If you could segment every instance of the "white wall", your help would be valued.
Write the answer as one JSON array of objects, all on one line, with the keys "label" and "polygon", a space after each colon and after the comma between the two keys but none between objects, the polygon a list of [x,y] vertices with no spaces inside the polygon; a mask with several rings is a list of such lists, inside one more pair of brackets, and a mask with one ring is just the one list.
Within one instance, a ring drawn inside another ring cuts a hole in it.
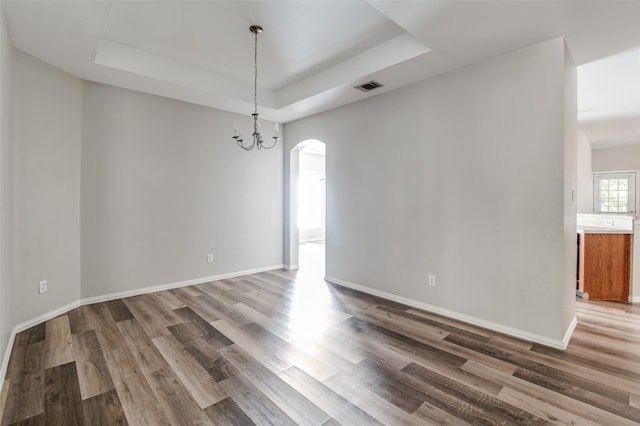
[{"label": "white wall", "polygon": [[[299,154],[299,176],[302,178],[305,174],[317,176],[322,179],[321,186],[321,195],[324,199],[324,192],[325,160],[325,156],[306,152],[303,149]],[[325,231],[325,210],[324,201],[321,199],[320,204],[319,213],[321,217],[321,222],[320,226],[311,228],[301,228],[299,237],[301,242],[324,239]]]},{"label": "white wall", "polygon": [[562,330],[567,330],[576,324],[575,308],[576,286],[577,240],[577,231],[578,177],[578,147],[577,104],[577,70],[567,46],[563,42],[564,46],[564,109],[563,113],[564,119],[564,198],[563,202],[564,210],[564,270],[562,282],[567,283],[562,288]]},{"label": "white wall", "polygon": [[583,214],[589,214],[593,212],[593,186],[592,163],[592,151],[590,142],[583,131],[578,131],[578,139],[577,152],[578,164],[577,162],[578,172],[577,191],[578,201],[577,212]]},{"label": "white wall", "polygon": [[[575,256],[575,248],[566,254],[565,210],[572,211],[575,219],[575,207],[564,206],[571,197],[564,185],[571,185],[571,176],[565,176],[565,43],[560,38],[501,56],[401,89],[287,124],[286,154],[300,141],[315,138],[327,144],[327,276],[420,302],[455,313],[524,332],[557,343],[567,332],[566,318],[573,314],[565,296],[575,285],[575,278],[567,282],[565,267]],[[437,275],[437,287],[427,286],[427,274]]]},{"label": "white wall", "polygon": [[[283,259],[284,267],[289,270],[297,269],[299,265],[298,253],[299,239],[299,232],[297,220],[298,211],[297,208],[297,176],[299,176],[299,157],[300,145],[296,146],[292,146],[286,143],[286,126],[283,126],[283,140],[285,144],[284,151],[284,174],[285,178],[284,187],[284,205],[283,224],[284,228],[283,237]],[[294,179],[290,179],[289,176],[294,176]]]},{"label": "white wall", "polygon": [[[12,143],[13,135],[12,126],[11,83],[12,49],[2,6],[0,8],[0,358],[4,355],[9,341],[12,327],[12,280],[13,258],[13,194]],[[0,379],[4,377],[4,373],[0,373]]]},{"label": "white wall", "polygon": [[630,295],[632,303],[640,303],[640,221],[636,220],[634,224],[635,231],[634,232],[632,244],[633,244],[632,255],[632,268],[630,288]]},{"label": "white wall", "polygon": [[622,146],[605,149],[594,149],[592,152],[592,162],[593,172],[597,172],[623,170],[640,170],[640,145],[631,145],[629,146]]},{"label": "white wall", "polygon": [[[248,126],[251,118],[182,102],[89,82],[83,82],[82,209],[82,297],[89,297],[235,272],[282,265],[283,165],[282,146],[268,150],[247,152],[237,147],[231,137],[234,121]],[[208,252],[213,254],[215,262],[208,264],[206,260]],[[263,124],[263,128],[272,128],[271,124]]]},{"label": "white wall", "polygon": [[[14,143],[13,150],[14,184],[14,264],[11,302],[13,307],[13,325],[35,317],[80,299],[80,191],[81,81],[18,50],[13,50],[13,121]],[[48,280],[49,292],[38,295],[37,288],[40,280]]]},{"label": "white wall", "polygon": [[300,153],[300,170],[305,171],[317,173],[324,175],[325,173],[325,157],[326,156],[307,152],[303,149]]}]

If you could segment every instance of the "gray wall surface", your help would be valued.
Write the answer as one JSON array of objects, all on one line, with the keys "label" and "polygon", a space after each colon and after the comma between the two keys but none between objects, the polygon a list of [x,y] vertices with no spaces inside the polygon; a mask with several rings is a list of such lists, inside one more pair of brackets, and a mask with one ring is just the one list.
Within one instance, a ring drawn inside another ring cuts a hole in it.
[{"label": "gray wall surface", "polygon": [[[13,155],[14,189],[14,265],[11,303],[13,307],[13,325],[17,324],[80,299],[80,162],[82,101],[80,80],[18,50],[13,50],[13,132],[14,138]],[[39,280],[48,280],[48,292],[38,295]]]},{"label": "gray wall surface", "polygon": [[[269,150],[247,152],[237,147],[231,137],[235,120],[248,133],[251,118],[182,102],[89,82],[83,82],[82,185],[82,292],[83,298],[282,264],[283,164],[282,146]],[[273,125],[264,121],[262,126],[268,134]],[[207,263],[207,253],[213,253],[214,263]]]},{"label": "gray wall surface", "polygon": [[[286,154],[301,141],[315,138],[327,144],[327,196],[326,275],[558,341],[567,332],[566,317],[574,313],[565,296],[576,281],[566,282],[565,267],[576,253],[566,253],[565,215],[576,206],[564,206],[571,198],[564,186],[575,180],[575,168],[565,173],[565,99],[565,58],[564,41],[556,39],[460,69],[389,93],[287,124]],[[436,274],[437,286],[427,286],[427,274]]]},{"label": "gray wall surface", "polygon": [[11,297],[12,285],[13,253],[13,188],[12,151],[13,137],[12,126],[11,83],[12,49],[2,6],[0,8],[0,357],[4,356],[13,326]]}]

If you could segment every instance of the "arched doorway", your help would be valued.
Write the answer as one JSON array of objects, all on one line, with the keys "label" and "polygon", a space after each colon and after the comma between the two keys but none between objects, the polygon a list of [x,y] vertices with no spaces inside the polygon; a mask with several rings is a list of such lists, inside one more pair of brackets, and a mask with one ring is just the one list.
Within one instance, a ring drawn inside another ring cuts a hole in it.
[{"label": "arched doorway", "polygon": [[289,262],[285,262],[288,269],[296,269],[306,263],[308,267],[321,268],[324,276],[325,228],[325,207],[326,157],[325,144],[320,141],[311,139],[298,143],[290,152],[288,200],[288,232],[285,257]]}]

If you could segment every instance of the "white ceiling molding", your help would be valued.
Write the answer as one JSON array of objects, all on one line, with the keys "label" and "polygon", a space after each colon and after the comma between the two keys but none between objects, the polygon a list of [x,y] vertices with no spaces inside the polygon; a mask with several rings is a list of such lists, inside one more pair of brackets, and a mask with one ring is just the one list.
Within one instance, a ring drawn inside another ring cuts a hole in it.
[{"label": "white ceiling molding", "polygon": [[345,84],[353,84],[363,77],[424,54],[430,52],[430,49],[414,39],[411,35],[405,33],[380,45],[354,56],[347,60],[320,72],[300,82],[279,90],[276,94],[280,108]]},{"label": "white ceiling molding", "polygon": [[[237,80],[216,74],[189,64],[142,50],[120,43],[103,38],[99,44],[94,62],[95,64],[179,85],[185,87],[197,89],[209,93],[230,97],[235,97],[244,102],[253,103],[253,88],[251,84],[241,82]],[[264,106],[274,108],[272,91],[260,90],[259,97]]]}]

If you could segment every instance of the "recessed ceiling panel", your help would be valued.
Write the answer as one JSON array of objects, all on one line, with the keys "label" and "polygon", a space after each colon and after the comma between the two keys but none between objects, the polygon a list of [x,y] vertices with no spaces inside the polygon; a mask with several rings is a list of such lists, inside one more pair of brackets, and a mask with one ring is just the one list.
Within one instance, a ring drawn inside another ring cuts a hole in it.
[{"label": "recessed ceiling panel", "polygon": [[346,60],[404,33],[402,29],[366,2],[214,2],[114,2],[103,38],[124,45],[244,82],[253,82],[253,36],[247,28],[253,23],[264,27],[265,32],[259,35],[259,69],[260,85],[263,89],[278,90]]}]

